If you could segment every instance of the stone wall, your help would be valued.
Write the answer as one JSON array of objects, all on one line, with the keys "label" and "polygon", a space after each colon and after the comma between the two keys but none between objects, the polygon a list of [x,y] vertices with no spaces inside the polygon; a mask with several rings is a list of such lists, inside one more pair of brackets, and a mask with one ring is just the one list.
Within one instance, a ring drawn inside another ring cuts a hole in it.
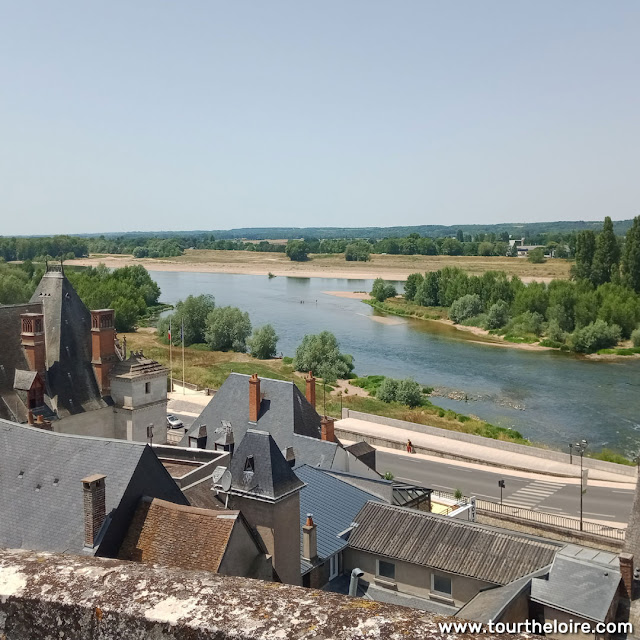
[{"label": "stone wall", "polygon": [[[166,640],[290,640],[306,638],[317,640],[398,639],[403,638],[440,639],[471,638],[469,634],[441,633],[437,623],[449,621],[446,617],[427,614],[421,611],[297,587],[253,580],[221,576],[205,572],[189,572],[106,559],[44,554],[20,551],[0,551],[0,639],[5,640],[32,640],[36,638],[64,638],[68,640],[137,640],[155,638]],[[508,637],[487,633],[482,636],[484,640]],[[509,635],[510,640],[525,639],[523,635]]]}]

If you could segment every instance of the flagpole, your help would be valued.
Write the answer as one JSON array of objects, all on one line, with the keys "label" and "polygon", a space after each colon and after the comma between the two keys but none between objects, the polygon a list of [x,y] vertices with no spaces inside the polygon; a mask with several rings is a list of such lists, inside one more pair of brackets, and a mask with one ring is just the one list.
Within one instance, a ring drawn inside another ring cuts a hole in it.
[{"label": "flagpole", "polygon": [[185,367],[184,344],[184,320],[182,320],[181,330],[182,344],[182,362],[183,384],[183,396],[185,393]]},{"label": "flagpole", "polygon": [[170,317],[169,324],[169,339],[170,361],[170,392],[173,392],[173,388],[172,367],[172,338],[171,323],[171,319]]}]

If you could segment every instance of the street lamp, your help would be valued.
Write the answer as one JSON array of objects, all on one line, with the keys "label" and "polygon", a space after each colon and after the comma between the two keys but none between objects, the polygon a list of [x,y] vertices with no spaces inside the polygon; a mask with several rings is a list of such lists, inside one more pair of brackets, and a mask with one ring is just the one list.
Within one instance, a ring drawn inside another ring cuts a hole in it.
[{"label": "street lamp", "polygon": [[587,441],[583,439],[583,440],[575,444],[576,451],[580,456],[580,531],[584,530],[583,529],[583,465],[583,457],[588,445]]},{"label": "street lamp", "polygon": [[569,443],[570,457],[570,464],[572,464],[572,454],[573,444],[571,443]]},{"label": "street lamp", "polygon": [[503,500],[503,490],[505,487],[505,481],[502,479],[498,481],[498,485],[500,488],[500,503],[502,506]]}]

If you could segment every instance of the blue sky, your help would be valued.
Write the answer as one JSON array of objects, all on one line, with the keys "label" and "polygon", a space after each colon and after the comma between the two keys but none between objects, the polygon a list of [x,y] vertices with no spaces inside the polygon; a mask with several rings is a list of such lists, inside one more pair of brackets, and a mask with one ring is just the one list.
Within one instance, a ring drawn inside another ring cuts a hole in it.
[{"label": "blue sky", "polygon": [[71,0],[61,2],[0,0],[0,234],[220,228],[247,226],[340,226],[485,223],[515,221],[627,218],[640,214],[640,81],[640,3],[636,1],[480,1],[277,0],[229,1],[110,0],[102,3]]}]

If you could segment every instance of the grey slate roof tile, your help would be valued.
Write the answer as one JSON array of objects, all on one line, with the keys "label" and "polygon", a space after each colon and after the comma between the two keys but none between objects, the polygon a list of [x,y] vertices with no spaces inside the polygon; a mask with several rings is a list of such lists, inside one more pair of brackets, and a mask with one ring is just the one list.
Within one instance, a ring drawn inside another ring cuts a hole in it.
[{"label": "grey slate roof tile", "polygon": [[[303,465],[294,468],[296,474],[306,485],[302,490],[300,496],[300,516],[301,528],[305,523],[307,514],[312,513],[314,522],[317,526],[317,550],[319,558],[323,560],[343,549],[347,543],[346,539],[336,537],[350,527],[358,513],[369,500],[379,500],[376,496],[343,481],[318,468]],[[302,574],[312,566],[311,565],[303,560]]]}]

